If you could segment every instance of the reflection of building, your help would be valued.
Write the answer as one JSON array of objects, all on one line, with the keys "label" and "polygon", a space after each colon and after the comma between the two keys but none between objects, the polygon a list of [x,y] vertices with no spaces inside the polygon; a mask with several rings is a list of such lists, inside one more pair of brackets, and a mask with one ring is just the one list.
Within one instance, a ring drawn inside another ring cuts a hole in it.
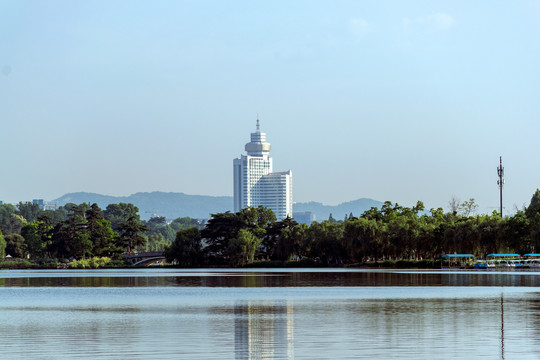
[{"label": "reflection of building", "polygon": [[266,134],[260,131],[259,119],[257,125],[256,132],[251,133],[251,141],[244,146],[247,154],[233,160],[234,178],[234,211],[237,212],[244,208],[251,207],[263,206],[273,210],[278,220],[282,220],[288,216],[292,216],[292,172],[289,170],[285,172],[272,172],[272,159],[269,155],[271,147],[270,143],[266,142]]},{"label": "reflection of building", "polygon": [[244,360],[267,359],[294,359],[294,317],[292,304],[287,302],[280,303],[270,302],[257,303],[251,302],[235,304],[235,358]]}]

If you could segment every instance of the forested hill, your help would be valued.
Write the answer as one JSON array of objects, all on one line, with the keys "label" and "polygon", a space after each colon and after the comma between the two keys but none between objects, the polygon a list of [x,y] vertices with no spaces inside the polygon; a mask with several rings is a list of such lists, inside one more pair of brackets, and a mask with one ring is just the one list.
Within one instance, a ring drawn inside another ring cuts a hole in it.
[{"label": "forested hill", "polygon": [[[188,217],[204,219],[210,218],[210,214],[224,212],[233,210],[233,198],[229,196],[215,196],[193,195],[169,192],[146,192],[136,193],[129,196],[110,196],[93,193],[79,192],[66,194],[53,201],[60,205],[71,203],[79,204],[84,203],[96,203],[104,210],[110,203],[131,203],[138,207],[141,218],[146,221],[154,215],[163,216],[169,219],[174,219],[180,217]],[[327,220],[330,212],[336,220],[343,220],[344,216],[353,213],[356,217],[372,207],[380,207],[383,203],[370,199],[363,198],[333,206],[323,204],[318,202],[296,203],[293,208],[293,212],[301,212],[310,211],[314,213],[317,221]]]},{"label": "forested hill", "polygon": [[345,216],[351,213],[358,218],[364,211],[368,210],[372,207],[380,208],[383,204],[382,202],[366,198],[362,198],[356,200],[342,203],[334,206],[330,205],[325,205],[318,202],[296,203],[293,208],[293,212],[304,212],[309,211],[313,213],[318,221],[328,220],[330,213],[337,220],[343,220]]}]

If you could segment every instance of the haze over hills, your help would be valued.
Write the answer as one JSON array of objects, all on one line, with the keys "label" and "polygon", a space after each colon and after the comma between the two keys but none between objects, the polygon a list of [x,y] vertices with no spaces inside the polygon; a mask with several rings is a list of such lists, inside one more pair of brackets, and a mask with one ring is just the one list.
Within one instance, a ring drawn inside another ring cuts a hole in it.
[{"label": "haze over hills", "polygon": [[293,211],[298,212],[311,211],[315,216],[317,221],[328,220],[330,213],[337,220],[342,220],[351,213],[355,216],[361,215],[364,211],[368,210],[372,207],[380,208],[383,204],[382,202],[367,198],[359,199],[334,205],[325,205],[319,202],[297,203],[293,205]]},{"label": "haze over hills", "polygon": [[209,218],[211,213],[223,212],[231,210],[233,201],[231,196],[216,196],[190,195],[182,193],[162,192],[141,192],[126,196],[110,196],[93,193],[81,192],[66,194],[57,199],[53,200],[59,205],[64,205],[71,202],[76,204],[85,203],[96,203],[104,210],[108,205],[114,203],[131,203],[139,208],[139,213],[142,219],[146,220],[154,216],[163,216],[169,219],[174,219],[180,217],[188,217],[204,219]]},{"label": "haze over hills", "polygon": [[[83,192],[64,194],[53,201],[62,206],[68,203],[97,203],[103,210],[111,203],[131,203],[138,207],[141,218],[147,220],[153,216],[163,216],[170,220],[180,217],[188,217],[206,219],[213,213],[232,211],[233,201],[232,196],[210,196],[168,192],[141,192],[126,196],[112,196]],[[377,200],[363,198],[333,206],[323,204],[318,202],[296,203],[293,208],[293,212],[303,212],[310,211],[314,213],[317,221],[327,220],[331,212],[338,221],[351,213],[357,217],[373,206],[379,207],[383,204]]]}]

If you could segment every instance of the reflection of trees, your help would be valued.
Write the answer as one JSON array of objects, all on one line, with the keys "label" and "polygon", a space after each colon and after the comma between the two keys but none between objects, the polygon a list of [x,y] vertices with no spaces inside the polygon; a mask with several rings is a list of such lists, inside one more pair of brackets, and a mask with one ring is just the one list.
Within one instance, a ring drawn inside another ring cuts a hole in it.
[{"label": "reflection of trees", "polygon": [[534,293],[535,296],[531,296],[527,301],[526,308],[526,313],[531,317],[530,324],[532,329],[536,335],[535,338],[540,340],[540,293],[536,292],[538,293]]},{"label": "reflection of trees", "polygon": [[235,316],[235,359],[242,359],[250,360],[261,359],[294,359],[294,329],[293,308],[292,304],[284,301],[280,302],[269,301],[259,302],[248,301],[237,303],[234,308]]}]

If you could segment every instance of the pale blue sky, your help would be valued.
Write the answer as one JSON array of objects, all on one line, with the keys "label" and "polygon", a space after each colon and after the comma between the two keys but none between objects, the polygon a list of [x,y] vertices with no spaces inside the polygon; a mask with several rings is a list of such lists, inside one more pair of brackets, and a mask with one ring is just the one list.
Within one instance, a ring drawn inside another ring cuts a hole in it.
[{"label": "pale blue sky", "polygon": [[499,206],[496,170],[501,154],[506,168],[505,205],[508,211],[528,203],[535,189],[540,187],[539,143],[540,117],[540,1],[72,1],[0,0],[0,125],[2,157],[0,200],[11,202],[36,198],[52,199],[69,192],[84,191],[123,196],[140,191],[168,191],[212,195],[232,195],[232,159],[242,154],[258,115],[272,145],[275,171],[293,169],[294,201],[317,201],[333,204],[364,197],[410,206],[420,199],[429,207],[447,207],[450,198],[475,198],[485,213]]}]

